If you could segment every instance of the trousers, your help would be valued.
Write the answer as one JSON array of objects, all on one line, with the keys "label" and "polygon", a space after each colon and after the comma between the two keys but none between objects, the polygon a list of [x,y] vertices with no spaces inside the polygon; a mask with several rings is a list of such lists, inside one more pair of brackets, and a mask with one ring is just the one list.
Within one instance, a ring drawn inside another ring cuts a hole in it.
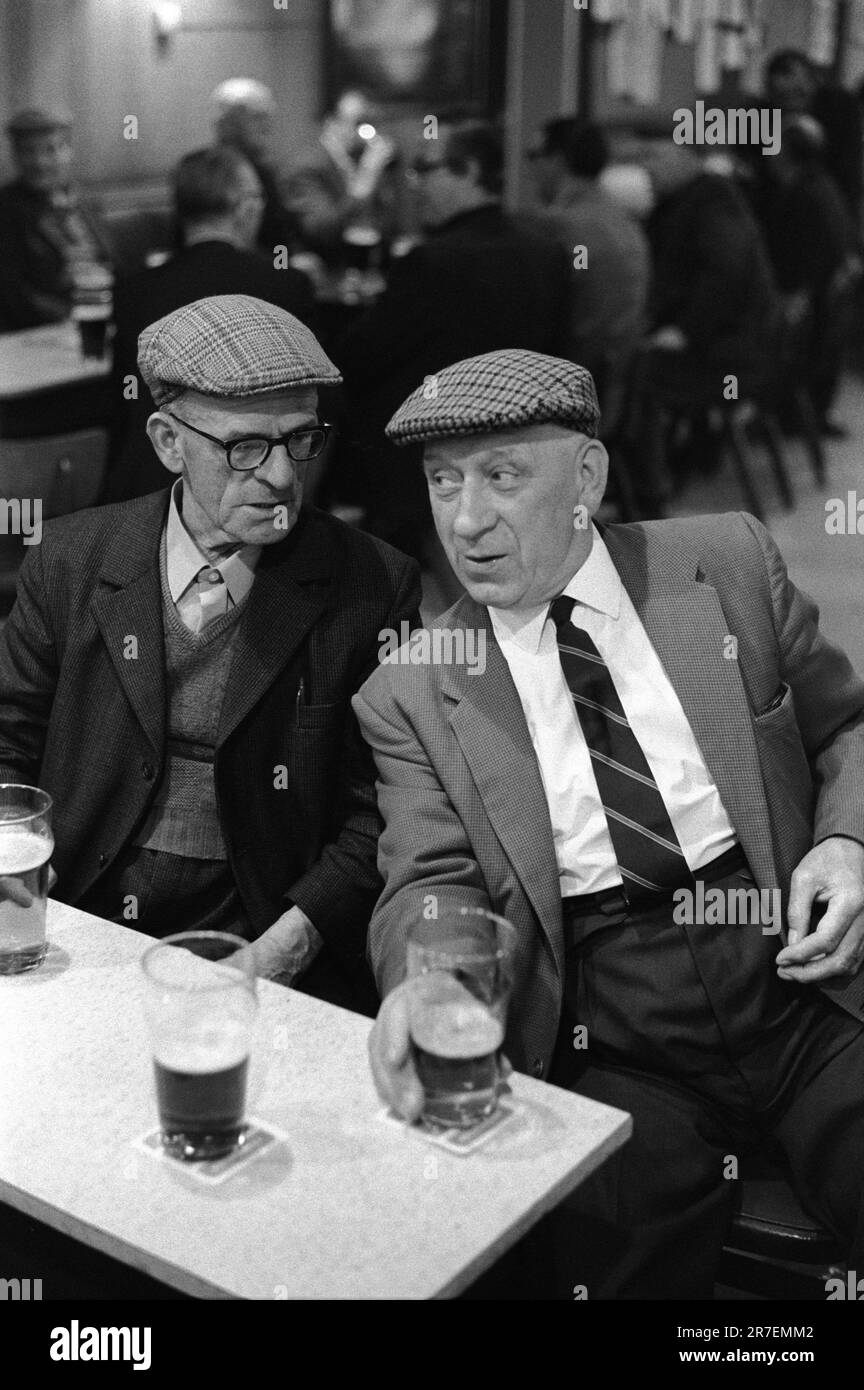
[{"label": "trousers", "polygon": [[[685,922],[669,903],[653,910],[611,919],[596,914],[580,923],[567,955],[563,1013],[549,1081],[632,1113],[634,1137],[543,1223],[534,1245],[549,1297],[571,1297],[583,1286],[589,1298],[710,1299],[732,1208],[736,1175],[747,1156],[769,1143],[782,1149],[798,1199],[844,1245],[851,1265],[864,1270],[864,1026],[809,987],[780,981],[773,963],[781,942],[762,922]],[[745,868],[711,884],[727,902],[730,890],[753,887],[752,875]]]}]

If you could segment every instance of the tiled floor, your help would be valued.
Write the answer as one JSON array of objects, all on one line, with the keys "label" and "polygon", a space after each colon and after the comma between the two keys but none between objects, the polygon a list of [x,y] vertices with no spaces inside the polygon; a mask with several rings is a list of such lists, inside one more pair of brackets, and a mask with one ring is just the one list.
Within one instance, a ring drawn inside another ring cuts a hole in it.
[{"label": "tiled floor", "polygon": [[[846,379],[833,415],[850,429],[846,440],[826,442],[829,481],[825,487],[817,487],[799,442],[787,440],[787,461],[796,497],[794,511],[783,512],[767,469],[762,481],[768,527],[784,555],[792,580],[819,603],[823,632],[844,648],[859,672],[864,676],[864,381],[852,375]],[[676,509],[679,515],[746,508],[729,466],[719,477],[694,483],[678,501]],[[861,501],[861,534],[829,535],[826,530],[826,500],[842,499],[845,507],[850,491]]]}]

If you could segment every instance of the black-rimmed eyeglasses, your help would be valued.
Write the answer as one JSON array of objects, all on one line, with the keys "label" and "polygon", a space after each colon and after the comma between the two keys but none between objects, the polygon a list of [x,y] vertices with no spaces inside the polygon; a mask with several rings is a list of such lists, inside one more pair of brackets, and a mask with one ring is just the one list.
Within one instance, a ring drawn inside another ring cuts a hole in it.
[{"label": "black-rimmed eyeglasses", "polygon": [[189,423],[172,412],[166,411],[174,420],[223,449],[229,466],[235,471],[250,471],[262,466],[274,448],[282,444],[293,462],[306,462],[320,456],[334,427],[326,422],[295,429],[284,435],[272,436],[250,435],[227,441],[214,436]]}]

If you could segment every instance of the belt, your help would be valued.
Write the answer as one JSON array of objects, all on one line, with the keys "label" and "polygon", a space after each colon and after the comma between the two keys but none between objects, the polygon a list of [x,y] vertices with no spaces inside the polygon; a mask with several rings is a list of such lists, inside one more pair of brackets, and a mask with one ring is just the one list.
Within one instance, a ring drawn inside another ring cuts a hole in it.
[{"label": "belt", "polygon": [[608,916],[629,915],[653,910],[672,901],[674,893],[681,888],[690,888],[696,881],[713,882],[748,866],[743,850],[736,844],[707,865],[686,873],[678,883],[658,892],[632,891],[619,886],[589,894],[566,897],[561,900],[564,922],[597,914]]}]

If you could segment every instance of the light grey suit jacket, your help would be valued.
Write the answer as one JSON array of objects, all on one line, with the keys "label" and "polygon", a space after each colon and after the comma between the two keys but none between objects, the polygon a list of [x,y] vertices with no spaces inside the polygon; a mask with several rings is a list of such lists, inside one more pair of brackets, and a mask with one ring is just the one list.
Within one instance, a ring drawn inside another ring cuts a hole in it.
[{"label": "light grey suit jacket", "polygon": [[[609,553],[676,691],[760,889],[781,888],[784,913],[792,871],[814,843],[838,833],[864,842],[864,686],[843,653],[819,633],[817,607],[789,581],[781,555],[765,529],[750,516],[734,514],[604,528]],[[434,624],[486,630],[486,672],[472,674],[466,665],[381,665],[354,697],[354,708],[377,761],[379,805],[386,825],[379,843],[379,867],[386,885],[370,924],[369,953],[382,995],[403,977],[407,925],[422,912],[426,895],[436,894],[439,912],[450,900],[488,906],[513,921],[518,933],[516,983],[506,1044],[515,1067],[542,1075],[549,1065],[559,1020],[564,966],[560,888],[547,802],[521,703],[485,609],[466,597]],[[824,987],[839,1003],[859,1018],[864,1008],[864,971],[849,983]]]}]

